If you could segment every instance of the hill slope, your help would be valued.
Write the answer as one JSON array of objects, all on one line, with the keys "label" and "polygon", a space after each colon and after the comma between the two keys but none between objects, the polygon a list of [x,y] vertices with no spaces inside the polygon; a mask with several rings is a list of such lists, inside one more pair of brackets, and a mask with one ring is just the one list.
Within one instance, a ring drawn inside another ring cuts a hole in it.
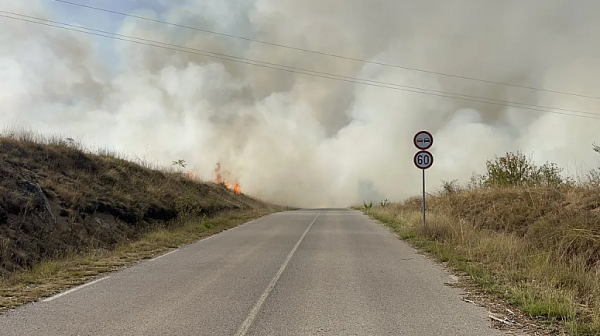
[{"label": "hill slope", "polygon": [[138,237],[150,229],[175,225],[189,219],[205,216],[209,217],[227,211],[243,211],[252,209],[274,211],[280,207],[263,203],[245,195],[239,195],[219,184],[197,182],[180,173],[152,170],[110,155],[97,155],[86,153],[73,144],[50,140],[45,143],[21,136],[21,138],[9,137],[0,138],[0,276],[7,276],[14,272],[29,268],[43,259],[100,248],[110,248],[121,242]]},{"label": "hill slope", "polygon": [[[563,331],[573,335],[600,335],[600,192],[598,180],[592,178],[576,183],[567,179],[561,180],[553,172],[560,172],[556,168],[549,174],[540,174],[553,178],[539,180],[538,168],[511,154],[488,163],[488,171],[483,178],[484,183],[467,187],[446,183],[442,192],[427,197],[427,222],[424,228],[422,220],[422,198],[418,196],[402,202],[362,208],[366,213],[388,225],[402,238],[429,252],[462,274],[467,274],[477,285],[476,293],[480,291],[513,306],[511,311],[521,310],[525,316],[549,325],[548,330]],[[517,159],[526,164],[511,164]],[[534,173],[524,175],[528,170]]]}]

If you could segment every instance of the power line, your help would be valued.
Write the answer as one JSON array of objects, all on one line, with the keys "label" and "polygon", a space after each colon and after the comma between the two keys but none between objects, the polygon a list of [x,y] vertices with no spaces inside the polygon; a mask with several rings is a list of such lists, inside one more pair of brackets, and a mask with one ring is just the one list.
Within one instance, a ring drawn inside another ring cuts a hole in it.
[{"label": "power line", "polygon": [[94,32],[102,34],[108,34],[112,36],[117,36],[122,38],[133,39],[145,42],[154,43],[158,43],[166,46],[191,50],[195,52],[200,52],[212,55],[218,58],[233,61],[230,59],[241,60],[253,63],[245,63],[250,65],[265,64],[273,67],[284,68],[296,71],[301,71],[307,75],[321,75],[331,77],[336,77],[349,80],[357,80],[373,84],[394,86],[400,88],[424,91],[433,93],[449,95],[473,99],[482,99],[491,102],[496,102],[504,104],[509,104],[518,105],[521,107],[530,107],[577,113],[592,115],[600,115],[596,113],[579,110],[568,109],[516,102],[491,98],[468,95],[457,93],[416,87],[387,82],[376,81],[367,79],[334,74],[330,73],[298,68],[269,62],[256,60],[242,57],[228,55],[184,46],[142,38],[99,30],[60,22],[51,20],[34,17],[26,15],[12,13],[14,15],[65,26]]},{"label": "power line", "polygon": [[[1,13],[30,18],[32,20],[4,15],[0,15],[1,17],[52,27],[85,34],[92,35],[169,50],[182,52],[239,63],[262,67],[286,72],[299,74],[358,84],[395,90],[466,101],[477,102],[485,104],[512,107],[535,111],[564,115],[568,116],[600,120],[600,115],[590,112],[562,109],[570,112],[590,114],[598,117],[595,117],[547,110],[556,108],[527,104],[511,102],[499,103],[488,101],[493,99],[464,95],[460,96],[475,98],[474,99],[464,98],[453,96],[458,94],[440,91],[432,93],[430,89],[416,88],[412,89],[400,88],[398,84],[394,84],[332,74],[324,73],[320,73],[310,70],[280,65],[276,65],[270,62],[273,66],[258,61],[250,60],[228,55],[219,54],[208,51],[169,44],[157,41],[124,35],[112,33],[104,31],[62,23],[50,20],[32,17],[16,13],[4,11],[0,10]],[[41,21],[51,22],[52,23],[39,22]]]},{"label": "power line", "polygon": [[442,76],[505,86],[526,89],[535,91],[552,93],[600,100],[600,97],[569,92],[539,88],[530,86],[507,83],[472,77],[422,69],[394,64],[367,60],[353,57],[319,51],[271,42],[230,34],[170,22],[121,12],[93,6],[76,3],[64,0],[49,0],[56,2],[90,9],[148,21],[196,31],[211,34],[267,45],[320,55],[341,59],[370,64],[430,74]]},{"label": "power line", "polygon": [[[234,56],[219,54],[207,51],[169,44],[162,42],[108,32],[84,27],[80,27],[50,20],[32,17],[16,13],[8,12],[0,10],[0,13],[6,13],[31,18],[37,20],[50,22],[65,26],[78,28],[77,29],[69,28],[47,23],[22,19],[1,15],[0,16],[13,19],[78,32],[90,35],[94,35],[113,39],[175,51],[179,51],[198,55],[267,68],[293,73],[365,85],[436,96],[458,100],[476,102],[493,105],[513,107],[530,110],[585,118],[596,119],[596,118],[568,113],[564,113],[545,110],[550,109],[564,110],[570,112],[589,114],[597,116],[599,115],[591,112],[562,109],[521,103],[504,101],[488,98],[464,95],[441,91],[436,91],[427,89],[412,87],[414,90],[400,88],[398,84],[381,82],[320,72],[270,63],[266,65],[259,61],[238,58]],[[450,96],[452,95],[459,95],[465,97],[476,98],[472,99]],[[503,103],[494,103],[486,100],[505,102]],[[129,39],[140,40],[153,43],[146,43]],[[169,45],[173,47],[166,47],[163,45]],[[116,34],[121,37],[115,37]],[[523,106],[531,106],[531,108]]]}]

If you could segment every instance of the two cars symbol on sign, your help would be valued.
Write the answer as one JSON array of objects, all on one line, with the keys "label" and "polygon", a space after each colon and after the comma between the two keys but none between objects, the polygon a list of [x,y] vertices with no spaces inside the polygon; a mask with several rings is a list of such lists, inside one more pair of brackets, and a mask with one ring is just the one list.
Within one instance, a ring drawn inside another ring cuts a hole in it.
[{"label": "two cars symbol on sign", "polygon": [[433,143],[433,137],[430,132],[424,131],[420,131],[415,135],[414,140],[414,144],[417,148],[421,150],[416,154],[414,158],[414,162],[416,167],[424,170],[430,168],[433,163],[433,155],[429,152],[425,150],[429,149]]},{"label": "two cars symbol on sign", "polygon": [[430,148],[433,143],[433,139],[432,134],[426,131],[420,131],[415,135],[414,139],[414,143],[417,148],[421,150],[425,150]]}]

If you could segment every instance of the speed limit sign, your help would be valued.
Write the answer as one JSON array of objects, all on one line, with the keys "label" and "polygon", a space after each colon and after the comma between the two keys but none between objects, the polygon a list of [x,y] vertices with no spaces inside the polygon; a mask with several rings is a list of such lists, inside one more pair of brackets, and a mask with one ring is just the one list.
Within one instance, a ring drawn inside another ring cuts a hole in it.
[{"label": "speed limit sign", "polygon": [[425,170],[431,167],[434,161],[433,156],[430,152],[426,151],[420,151],[418,152],[417,152],[414,158],[414,163],[417,168]]}]

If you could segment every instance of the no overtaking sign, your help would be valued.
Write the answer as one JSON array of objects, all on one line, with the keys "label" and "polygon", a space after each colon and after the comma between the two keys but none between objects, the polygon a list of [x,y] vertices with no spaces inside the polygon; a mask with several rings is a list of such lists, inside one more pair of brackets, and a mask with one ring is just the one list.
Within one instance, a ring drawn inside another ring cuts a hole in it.
[{"label": "no overtaking sign", "polygon": [[432,134],[426,131],[420,131],[415,135],[414,140],[414,144],[418,149],[423,150],[429,149],[432,145],[433,143],[433,139]]},{"label": "no overtaking sign", "polygon": [[422,169],[427,169],[431,167],[433,163],[433,155],[425,149],[429,149],[433,143],[433,137],[430,132],[424,131],[420,131],[415,135],[413,140],[414,144],[417,148],[421,150],[415,155],[414,159],[414,163],[417,168]]}]

